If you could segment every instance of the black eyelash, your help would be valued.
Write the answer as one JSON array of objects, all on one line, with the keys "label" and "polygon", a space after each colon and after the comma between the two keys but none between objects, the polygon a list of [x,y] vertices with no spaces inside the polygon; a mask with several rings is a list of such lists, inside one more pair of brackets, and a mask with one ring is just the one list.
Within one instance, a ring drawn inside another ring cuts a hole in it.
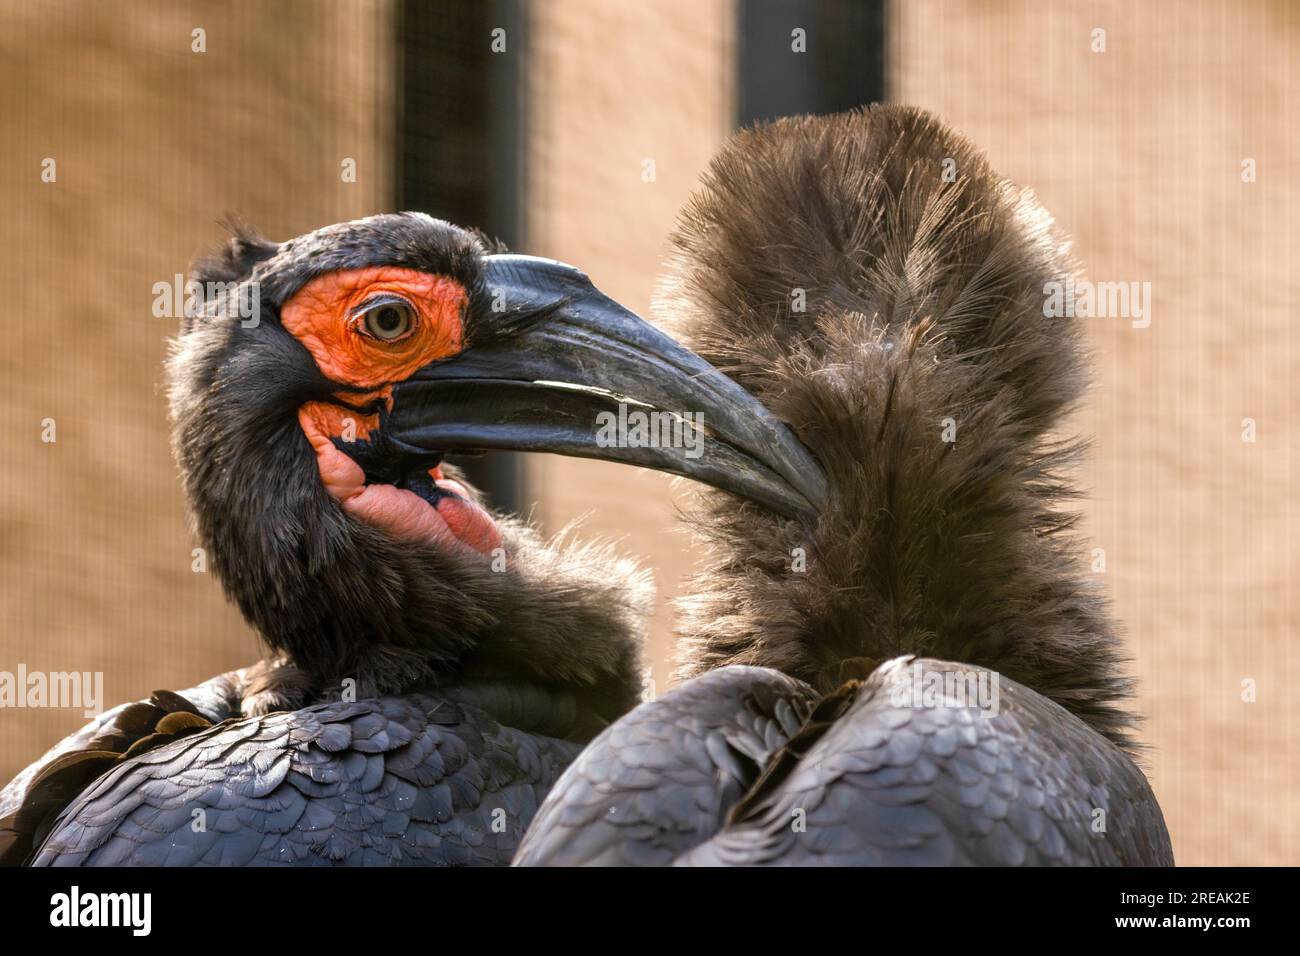
[{"label": "black eyelash", "polygon": [[404,306],[411,310],[413,316],[418,315],[418,311],[410,301],[404,297],[391,293],[383,293],[367,299],[350,310],[349,317],[356,317],[383,305],[396,304]]}]

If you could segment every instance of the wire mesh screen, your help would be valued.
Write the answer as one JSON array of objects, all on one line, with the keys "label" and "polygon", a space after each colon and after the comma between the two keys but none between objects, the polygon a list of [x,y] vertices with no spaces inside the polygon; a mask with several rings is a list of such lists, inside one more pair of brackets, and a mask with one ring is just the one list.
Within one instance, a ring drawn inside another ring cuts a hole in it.
[{"label": "wire mesh screen", "polygon": [[[0,468],[0,671],[102,674],[102,707],[146,696],[155,688],[184,688],[261,654],[247,626],[225,602],[215,579],[199,567],[170,450],[161,370],[167,339],[177,328],[176,277],[194,254],[223,239],[218,220],[234,212],[278,240],[327,223],[389,209],[393,206],[394,9],[383,3],[214,4],[155,2],[6,4],[0,10],[0,204],[7,220],[0,234],[0,273],[10,298],[0,356],[4,448]],[[6,708],[0,715],[0,776],[7,778],[62,736],[86,723],[82,706]]]}]

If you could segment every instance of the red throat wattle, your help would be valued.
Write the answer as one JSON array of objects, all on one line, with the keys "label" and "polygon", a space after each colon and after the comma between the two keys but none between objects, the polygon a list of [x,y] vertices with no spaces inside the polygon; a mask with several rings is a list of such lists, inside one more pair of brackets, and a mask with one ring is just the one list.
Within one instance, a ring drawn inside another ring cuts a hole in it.
[{"label": "red throat wattle", "polygon": [[[458,352],[462,344],[461,316],[468,298],[463,288],[451,279],[396,267],[373,267],[332,273],[310,281],[281,309],[281,324],[307,348],[324,374],[341,385],[366,391],[361,401],[391,400],[392,386],[429,362]],[[344,511],[401,541],[424,544],[464,546],[489,556],[501,543],[501,533],[490,516],[457,481],[445,478],[439,466],[428,471],[441,494],[432,503],[411,490],[388,484],[367,484],[364,469],[335,444],[334,438],[366,441],[379,426],[379,416],[330,402],[309,402],[299,409],[299,424],[315,452],[321,482]],[[356,310],[376,296],[399,296],[417,312],[411,332],[395,341],[376,340],[357,325]]]}]

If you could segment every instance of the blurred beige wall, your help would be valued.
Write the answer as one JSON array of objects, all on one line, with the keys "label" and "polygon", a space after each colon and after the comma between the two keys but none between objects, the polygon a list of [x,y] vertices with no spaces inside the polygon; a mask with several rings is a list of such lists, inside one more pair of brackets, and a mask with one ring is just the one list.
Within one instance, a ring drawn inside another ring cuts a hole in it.
[{"label": "blurred beige wall", "polygon": [[[375,3],[322,4],[306,2],[211,4],[156,0],[144,3],[0,3],[0,210],[0,286],[7,295],[0,369],[0,670],[102,671],[107,706],[146,695],[155,688],[180,688],[258,657],[258,645],[237,614],[226,606],[213,575],[194,572],[182,496],[168,447],[160,362],[176,321],[152,317],[153,285],[183,271],[192,254],[222,238],[217,219],[237,211],[276,239],[389,207],[392,99],[389,7]],[[48,745],[86,722],[80,709],[0,710],[0,780],[4,781]],[[341,182],[342,159],[357,160],[357,183]],[[205,29],[206,53],[192,53],[192,30]],[[55,443],[42,442],[43,419],[55,420]],[[44,159],[53,158],[56,182],[41,181]]]},{"label": "blurred beige wall", "polygon": [[[656,0],[649,3],[613,4],[599,0],[568,0],[555,4],[533,4],[528,75],[529,143],[526,220],[529,252],[579,264],[603,291],[645,315],[674,218],[711,157],[732,129],[734,113],[734,9],[722,0]],[[673,641],[673,600],[691,564],[690,539],[680,530],[673,504],[674,480],[661,473],[601,462],[547,456],[527,458],[528,496],[538,502],[536,515],[552,532],[579,518],[587,535],[619,540],[625,552],[641,557],[656,576],[657,598],[646,654],[651,679],[660,691],[667,685]]]},{"label": "blurred beige wall", "polygon": [[[1297,581],[1300,577],[1300,492],[1295,473],[1300,405],[1300,343],[1294,315],[1300,291],[1294,236],[1300,207],[1299,96],[1300,6],[1286,2],[946,3],[896,3],[890,23],[892,98],[934,109],[981,145],[1001,172],[1033,188],[1070,234],[1093,280],[1151,282],[1151,327],[1115,319],[1088,319],[1096,352],[1097,384],[1076,421],[1097,440],[1092,463],[1082,474],[1091,546],[1106,549],[1106,577],[1141,683],[1140,710],[1147,715],[1148,767],[1182,864],[1300,864],[1300,721]],[[1244,158],[1256,160],[1257,182],[1240,180]],[[1242,442],[1244,418],[1256,420],[1257,441]],[[1256,681],[1257,701],[1242,702],[1242,681]],[[1105,53],[1091,52],[1095,28],[1105,29]]]}]

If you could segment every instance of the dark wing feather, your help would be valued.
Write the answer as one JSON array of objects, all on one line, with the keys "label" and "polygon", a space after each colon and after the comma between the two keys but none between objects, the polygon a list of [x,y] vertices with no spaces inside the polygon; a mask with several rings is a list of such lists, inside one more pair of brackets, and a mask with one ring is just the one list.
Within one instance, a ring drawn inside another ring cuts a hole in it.
[{"label": "dark wing feather", "polygon": [[522,865],[559,865],[582,864],[649,865],[670,863],[720,826],[730,806],[739,800],[757,779],[768,760],[804,724],[817,695],[804,684],[768,669],[734,666],[715,671],[680,686],[660,699],[640,705],[594,740],[562,777],[521,844],[515,863]]},{"label": "dark wing feather", "polygon": [[503,726],[475,706],[426,695],[318,705],[294,711],[231,720],[124,761],[94,783],[60,817],[34,859],[35,865],[263,865],[490,864],[507,862],[549,786],[578,751],[580,745]]},{"label": "dark wing feather", "polygon": [[[727,736],[728,703],[735,711],[734,689],[779,681],[798,686],[802,713],[810,711],[810,691],[771,670],[724,667],[691,681],[629,715],[596,740],[555,787],[520,849],[518,863],[670,862],[687,865],[1079,865],[1173,865],[1172,851],[1162,815],[1143,774],[1124,752],[1057,704],[1010,679],[999,678],[996,714],[946,697],[917,707],[910,697],[914,662],[926,673],[993,673],[963,665],[899,657],[820,701],[802,726],[770,749],[761,774],[730,774],[703,742]],[[620,828],[616,823],[630,808],[641,815]]]},{"label": "dark wing feather", "polygon": [[103,713],[85,727],[66,738],[25,769],[0,793],[0,865],[20,865],[27,862],[57,817],[80,792],[122,760],[217,723],[239,711],[239,676],[237,672],[217,677],[179,694],[165,690],[155,691],[149,700],[125,704]]},{"label": "dark wing feather", "polygon": [[993,674],[980,668],[924,659],[899,658],[884,665],[858,687],[855,704],[806,751],[795,770],[766,792],[751,796],[746,813],[676,862],[691,865],[778,864],[889,865],[1173,865],[1172,850],[1163,818],[1144,775],[1124,752],[1054,702],[1006,678],[998,679],[997,707],[987,711],[950,697],[918,707],[912,693],[930,674]]}]

